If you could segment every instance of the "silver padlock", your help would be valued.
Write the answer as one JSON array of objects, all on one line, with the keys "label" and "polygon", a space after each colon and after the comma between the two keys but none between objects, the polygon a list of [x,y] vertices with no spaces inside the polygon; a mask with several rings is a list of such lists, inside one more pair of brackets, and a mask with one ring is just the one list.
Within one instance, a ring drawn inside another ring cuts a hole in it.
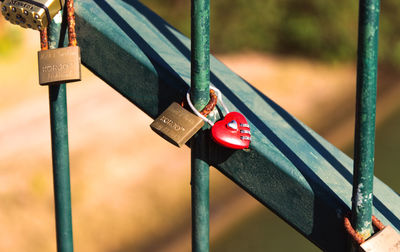
[{"label": "silver padlock", "polygon": [[376,233],[367,240],[360,245],[360,250],[363,252],[400,252],[400,236],[392,227],[388,226],[385,227],[385,228]]}]

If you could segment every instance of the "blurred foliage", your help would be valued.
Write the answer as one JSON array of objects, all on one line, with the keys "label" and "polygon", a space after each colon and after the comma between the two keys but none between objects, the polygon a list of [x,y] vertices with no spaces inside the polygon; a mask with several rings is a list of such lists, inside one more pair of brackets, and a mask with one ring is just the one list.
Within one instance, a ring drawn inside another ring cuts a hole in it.
[{"label": "blurred foliage", "polygon": [[[341,61],[352,60],[356,59],[358,15],[358,1],[335,0],[337,1],[305,0],[220,0],[211,2],[211,47],[213,52],[224,53],[252,50],[270,52],[279,54],[296,55],[331,61]],[[384,0],[381,9],[380,47],[379,56],[384,63],[400,68],[400,7],[400,0]],[[186,35],[190,36],[190,1],[184,0],[142,0],[142,2],[164,18],[179,30]]]},{"label": "blurred foliage", "polygon": [[5,20],[4,22],[1,15],[0,20],[0,58],[2,58],[6,57],[10,55],[17,50],[22,43],[22,40],[23,42],[22,36],[19,30],[20,28],[16,26],[12,26],[8,25],[7,27],[5,24]]}]

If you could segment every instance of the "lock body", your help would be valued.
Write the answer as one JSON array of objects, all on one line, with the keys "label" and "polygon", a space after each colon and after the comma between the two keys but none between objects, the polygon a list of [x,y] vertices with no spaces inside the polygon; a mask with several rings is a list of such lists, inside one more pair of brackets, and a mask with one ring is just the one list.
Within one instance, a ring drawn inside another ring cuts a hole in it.
[{"label": "lock body", "polygon": [[183,145],[204,125],[204,121],[199,117],[188,111],[178,104],[179,103],[174,102],[158,117],[155,120],[150,126],[155,132],[169,142],[179,147]]},{"label": "lock body", "polygon": [[1,7],[1,12],[5,19],[9,21],[13,24],[19,25],[25,28],[31,28],[37,30],[41,30],[48,26],[55,15],[64,7],[65,0],[4,0]]},{"label": "lock body", "polygon": [[366,241],[360,245],[360,251],[363,252],[396,252],[400,251],[400,236],[392,227],[388,226],[387,225],[384,229],[378,232],[371,237]]},{"label": "lock body", "polygon": [[68,47],[46,50],[39,51],[38,54],[39,76],[39,81],[40,85],[44,85],[64,83],[79,81],[81,80],[81,62],[80,49],[77,45],[72,47]]}]

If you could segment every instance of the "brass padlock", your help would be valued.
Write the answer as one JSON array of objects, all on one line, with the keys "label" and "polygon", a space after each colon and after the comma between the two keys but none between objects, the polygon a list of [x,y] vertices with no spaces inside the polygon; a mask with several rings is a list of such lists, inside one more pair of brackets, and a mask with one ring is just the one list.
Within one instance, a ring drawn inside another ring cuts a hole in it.
[{"label": "brass padlock", "polygon": [[171,143],[179,147],[183,145],[198,131],[199,131],[204,124],[204,121],[199,117],[188,111],[178,104],[179,103],[174,102],[158,117],[155,120],[150,126],[152,130]]},{"label": "brass padlock", "polygon": [[27,28],[31,28],[37,30],[41,30],[48,26],[53,18],[64,6],[65,0],[24,0],[4,0],[1,9],[2,14],[5,18],[7,20],[14,24],[20,25],[22,27]]},{"label": "brass padlock", "polygon": [[46,50],[42,50],[38,52],[39,76],[39,81],[40,85],[56,84],[63,83],[73,82],[81,80],[81,63],[80,48],[77,46],[72,46],[68,47]]},{"label": "brass padlock", "polygon": [[363,252],[400,252],[400,236],[392,227],[388,226],[385,227],[385,228],[376,233],[371,237],[360,245],[360,250]]}]

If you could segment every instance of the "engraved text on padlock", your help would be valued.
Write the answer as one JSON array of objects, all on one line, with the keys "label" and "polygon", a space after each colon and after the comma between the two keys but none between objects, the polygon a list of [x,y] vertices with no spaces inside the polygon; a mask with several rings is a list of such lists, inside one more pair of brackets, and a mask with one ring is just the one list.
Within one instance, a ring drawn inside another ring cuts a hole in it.
[{"label": "engraved text on padlock", "polygon": [[150,126],[152,129],[154,131],[166,140],[179,147],[183,145],[204,125],[204,121],[199,117],[188,111],[178,104],[179,103],[174,102],[158,117],[154,121]]},{"label": "engraved text on padlock", "polygon": [[61,83],[73,82],[81,80],[81,66],[80,48],[77,46],[71,46],[73,47],[57,48],[58,49],[43,50],[38,52],[39,77],[39,81],[40,85],[58,84]]}]

